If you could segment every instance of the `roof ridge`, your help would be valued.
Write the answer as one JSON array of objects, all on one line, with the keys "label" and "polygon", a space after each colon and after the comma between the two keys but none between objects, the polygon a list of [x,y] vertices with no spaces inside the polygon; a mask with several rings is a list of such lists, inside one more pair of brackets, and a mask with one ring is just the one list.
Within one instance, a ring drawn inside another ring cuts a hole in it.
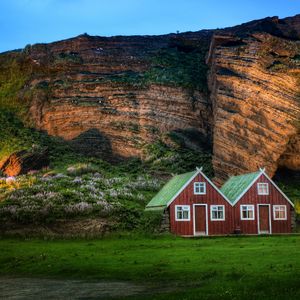
[{"label": "roof ridge", "polygon": [[227,180],[223,185],[229,180],[232,178],[234,178],[246,176],[252,174],[256,174],[260,173],[259,169],[258,171],[246,173],[245,174],[235,175],[230,176]]}]

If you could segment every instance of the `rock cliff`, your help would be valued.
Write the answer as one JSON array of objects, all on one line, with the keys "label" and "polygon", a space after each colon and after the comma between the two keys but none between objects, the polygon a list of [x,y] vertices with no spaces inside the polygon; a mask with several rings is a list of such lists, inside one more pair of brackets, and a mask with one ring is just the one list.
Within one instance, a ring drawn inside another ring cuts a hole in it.
[{"label": "rock cliff", "polygon": [[[204,147],[213,147],[213,165],[217,181],[222,182],[229,175],[256,169],[263,165],[272,176],[279,165],[295,170],[300,170],[299,120],[300,116],[299,100],[300,32],[300,16],[281,20],[277,18],[268,18],[221,30],[208,30],[159,36],[145,36],[93,37],[86,34],[71,39],[53,43],[28,46],[20,52],[3,53],[0,57],[0,106],[11,109],[12,105],[26,107],[28,124],[69,141],[73,146],[87,154],[115,157],[143,156],[143,147],[171,131],[193,134],[199,138]],[[6,101],[9,87],[14,100]],[[8,75],[17,70],[21,76],[14,76]],[[11,79],[12,85],[6,84]]]},{"label": "rock cliff", "polygon": [[211,98],[213,105],[214,117],[213,154],[213,164],[216,177],[224,180],[228,174],[237,174],[241,172],[253,171],[260,167],[264,166],[272,177],[278,165],[298,170],[300,169],[299,158],[299,127],[297,123],[300,117],[299,96],[299,58],[300,44],[265,33],[254,33],[246,37],[242,38],[230,35],[217,35],[213,38],[212,45],[216,45],[211,51],[208,60],[210,67],[210,80]]},{"label": "rock cliff", "polygon": [[178,129],[189,130],[197,130],[204,140],[210,140],[212,124],[210,104],[207,96],[205,56],[209,43],[211,32],[202,32],[197,35],[172,35],[157,37],[125,37],[105,38],[83,35],[76,38],[51,44],[28,47],[27,54],[33,63],[43,70],[42,76],[34,76],[27,86],[33,95],[30,104],[31,118],[36,127],[46,131],[51,135],[55,135],[71,141],[79,149],[88,153],[112,156],[140,156],[144,145],[156,139],[163,133]]}]

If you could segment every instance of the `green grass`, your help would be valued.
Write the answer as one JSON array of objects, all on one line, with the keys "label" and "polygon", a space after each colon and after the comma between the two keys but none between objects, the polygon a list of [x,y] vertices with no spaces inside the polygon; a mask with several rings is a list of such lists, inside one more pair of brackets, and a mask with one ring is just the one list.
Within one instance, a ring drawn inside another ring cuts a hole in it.
[{"label": "green grass", "polygon": [[171,284],[176,288],[176,292],[157,296],[158,299],[200,299],[213,299],[217,298],[226,299],[299,299],[300,293],[300,258],[299,254],[300,236],[246,237],[235,237],[188,239],[165,236],[144,237],[140,236],[120,237],[115,235],[99,240],[30,240],[4,239],[0,240],[0,276],[15,276],[61,278],[72,278],[90,280],[127,280],[145,284],[152,283],[162,286]]}]

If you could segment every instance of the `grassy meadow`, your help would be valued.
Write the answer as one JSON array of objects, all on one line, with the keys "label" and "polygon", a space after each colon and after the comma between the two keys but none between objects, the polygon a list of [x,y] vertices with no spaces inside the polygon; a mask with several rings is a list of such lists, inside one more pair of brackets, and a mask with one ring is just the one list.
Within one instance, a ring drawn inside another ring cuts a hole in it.
[{"label": "grassy meadow", "polygon": [[[121,280],[149,285],[153,286],[153,294],[146,296],[137,296],[133,299],[261,299],[300,299],[300,236],[240,237],[230,237],[187,239],[170,236],[140,236],[113,235],[97,240],[82,240],[0,239],[0,276],[19,277],[32,277],[65,279],[104,280],[110,281]],[[162,293],[158,293],[162,287],[169,287],[169,291]]]}]

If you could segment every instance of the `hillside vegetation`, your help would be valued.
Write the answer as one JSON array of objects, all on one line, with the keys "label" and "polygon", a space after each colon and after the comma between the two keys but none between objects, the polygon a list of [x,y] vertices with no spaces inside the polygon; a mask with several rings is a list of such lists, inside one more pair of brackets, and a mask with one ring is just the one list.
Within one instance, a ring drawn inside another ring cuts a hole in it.
[{"label": "hillside vegetation", "polygon": [[193,150],[185,147],[182,140],[174,133],[167,135],[161,140],[145,147],[145,161],[135,158],[115,163],[110,163],[94,157],[88,157],[78,154],[65,142],[58,138],[50,137],[44,133],[26,127],[13,113],[3,111],[0,115],[4,129],[2,133],[3,141],[1,152],[2,157],[13,151],[31,147],[33,145],[49,148],[50,164],[49,168],[31,174],[19,176],[15,178],[0,178],[0,220],[5,223],[11,221],[23,224],[47,224],[52,223],[59,219],[86,218],[107,218],[115,224],[115,228],[128,230],[137,229],[145,229],[156,230],[155,223],[153,228],[148,224],[153,216],[148,220],[144,208],[147,203],[168,179],[174,174],[188,171],[202,165],[207,174],[212,175],[211,156],[209,152]]},{"label": "hillside vegetation", "polygon": [[[14,151],[30,148],[34,145],[49,148],[50,164],[49,168],[36,173],[19,176],[13,179],[0,178],[0,222],[16,222],[22,224],[50,224],[60,219],[105,218],[112,224],[114,229],[129,230],[145,230],[156,231],[161,215],[151,215],[144,212],[144,208],[147,203],[172,175],[192,170],[197,166],[203,166],[205,172],[209,177],[213,177],[211,161],[211,155],[209,150],[194,150],[187,147],[181,137],[174,132],[163,136],[161,140],[149,145],[144,148],[145,160],[130,159],[116,163],[110,163],[94,157],[88,157],[78,154],[65,142],[58,138],[50,137],[42,132],[26,127],[17,114],[8,109],[1,109],[0,114],[0,119],[2,126],[0,144],[0,153],[2,158]],[[298,186],[297,179],[293,180],[291,175],[287,181],[284,176],[279,176],[277,180],[282,188],[296,204],[296,209],[299,214],[300,192]]]}]

